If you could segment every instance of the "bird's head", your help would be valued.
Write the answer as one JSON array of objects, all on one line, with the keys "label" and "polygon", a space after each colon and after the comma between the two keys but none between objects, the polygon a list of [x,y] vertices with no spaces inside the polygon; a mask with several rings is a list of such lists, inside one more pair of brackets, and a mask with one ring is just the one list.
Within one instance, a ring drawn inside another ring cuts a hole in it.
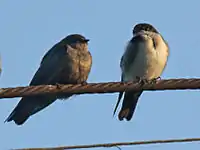
[{"label": "bird's head", "polygon": [[86,50],[88,49],[88,45],[89,39],[87,39],[83,36],[79,34],[70,34],[72,35],[68,35],[64,40],[64,43],[70,45],[72,48],[80,50]]},{"label": "bird's head", "polygon": [[151,24],[145,23],[140,23],[136,25],[135,25],[133,29],[133,35],[135,35],[142,31],[147,32],[159,33]]}]

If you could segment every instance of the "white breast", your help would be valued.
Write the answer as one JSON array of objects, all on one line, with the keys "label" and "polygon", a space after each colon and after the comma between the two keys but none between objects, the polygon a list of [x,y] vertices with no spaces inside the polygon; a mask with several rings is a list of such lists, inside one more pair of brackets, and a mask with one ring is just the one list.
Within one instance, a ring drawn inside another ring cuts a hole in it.
[{"label": "white breast", "polygon": [[151,37],[148,36],[148,35],[144,35],[146,36],[146,41],[140,44],[138,52],[135,59],[128,70],[124,70],[124,81],[130,81],[134,80],[136,76],[148,79],[150,79],[158,77],[161,75],[165,67],[167,61],[168,53],[168,48],[164,41],[161,37],[160,35],[156,35],[156,38],[154,34],[154,38],[155,38],[157,45],[155,50],[153,44],[153,43]]}]

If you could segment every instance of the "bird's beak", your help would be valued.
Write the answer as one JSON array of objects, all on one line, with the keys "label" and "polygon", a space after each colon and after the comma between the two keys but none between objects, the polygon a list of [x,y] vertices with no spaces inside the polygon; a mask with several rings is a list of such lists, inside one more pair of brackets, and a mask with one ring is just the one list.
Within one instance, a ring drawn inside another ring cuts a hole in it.
[{"label": "bird's beak", "polygon": [[89,39],[85,39],[84,42],[86,42],[86,43],[90,41]]}]

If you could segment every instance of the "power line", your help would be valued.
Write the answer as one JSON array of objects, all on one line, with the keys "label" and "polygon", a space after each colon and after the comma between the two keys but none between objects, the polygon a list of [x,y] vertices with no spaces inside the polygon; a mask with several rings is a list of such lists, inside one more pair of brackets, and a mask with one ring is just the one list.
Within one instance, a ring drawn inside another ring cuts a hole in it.
[{"label": "power line", "polygon": [[141,86],[141,84],[137,82],[117,82],[97,83],[82,84],[70,85],[49,85],[29,86],[25,87],[5,88],[1,88],[0,91],[0,98],[11,98],[15,97],[34,96],[38,95],[55,94],[71,93],[76,94],[90,94],[99,93],[97,94],[104,93],[110,93],[126,91],[135,90],[135,91],[143,89],[144,90],[152,91],[157,90],[177,90],[196,89],[200,89],[200,79],[192,78],[194,79],[173,79],[161,80],[159,81],[155,84],[149,84],[145,83],[145,84]]},{"label": "power line", "polygon": [[[11,98],[15,97],[34,96],[50,94],[56,95],[54,94],[63,94],[67,93],[78,94],[92,94],[99,93],[97,94],[106,93],[110,93],[126,91],[134,90],[132,91],[145,90],[151,91],[160,90],[177,90],[200,89],[200,79],[194,78],[190,78],[192,79],[168,79],[156,81],[158,82],[154,84],[146,83],[141,85],[140,83],[136,82],[117,82],[95,83],[83,84],[69,85],[71,84],[65,85],[49,85],[29,86],[25,87],[5,88],[1,88],[0,91],[0,98]],[[17,149],[20,150],[57,150],[72,149],[91,148],[108,147],[112,147],[132,145],[158,144],[168,143],[189,142],[200,141],[200,138],[187,138],[183,139],[176,139],[160,140],[142,141],[128,142],[112,143],[98,144],[86,145],[68,146],[49,148],[35,148]]]},{"label": "power line", "polygon": [[92,148],[109,147],[127,146],[134,145],[139,145],[156,144],[172,143],[176,143],[191,142],[195,142],[200,141],[200,138],[186,138],[182,139],[175,139],[159,140],[153,140],[143,141],[127,142],[113,143],[97,144],[86,145],[70,146],[57,147],[47,148],[34,148],[18,149],[14,149],[17,150],[58,150],[75,149]]}]

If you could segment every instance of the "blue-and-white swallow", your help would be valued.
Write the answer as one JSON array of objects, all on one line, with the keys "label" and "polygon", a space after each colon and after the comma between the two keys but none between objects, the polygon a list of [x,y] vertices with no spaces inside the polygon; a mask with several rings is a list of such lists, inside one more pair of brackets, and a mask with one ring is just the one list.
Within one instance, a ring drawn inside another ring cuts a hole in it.
[{"label": "blue-and-white swallow", "polygon": [[[45,55],[42,60],[39,68],[31,81],[30,85],[46,85],[51,84],[49,85],[64,84],[78,84],[82,83],[85,84],[91,69],[92,63],[92,58],[91,54],[88,49],[88,43],[89,39],[87,39],[83,36],[79,34],[73,34],[69,35],[62,40],[51,48]],[[40,111],[51,104],[57,99],[61,98],[66,99],[72,96],[72,94],[65,94],[59,97],[50,95],[27,97],[23,97],[7,119],[5,121],[9,122],[13,120],[17,125],[21,125],[32,115]]]},{"label": "blue-and-white swallow", "polygon": [[[160,77],[167,63],[169,52],[169,47],[167,43],[162,36],[152,25],[145,23],[136,24],[133,30],[133,35],[132,39],[128,42],[127,46],[123,55],[120,62],[120,66],[122,73],[121,77],[121,81],[124,82],[138,80],[138,78],[143,79],[147,81],[152,81],[150,80],[156,79]],[[127,121],[130,121],[136,108],[137,103],[139,98],[143,91],[136,92],[130,91],[125,93],[123,101],[121,110],[118,115],[119,120],[122,121],[125,117]],[[117,103],[114,111],[114,115],[121,99],[124,93],[124,92],[120,92],[119,94]]]}]

